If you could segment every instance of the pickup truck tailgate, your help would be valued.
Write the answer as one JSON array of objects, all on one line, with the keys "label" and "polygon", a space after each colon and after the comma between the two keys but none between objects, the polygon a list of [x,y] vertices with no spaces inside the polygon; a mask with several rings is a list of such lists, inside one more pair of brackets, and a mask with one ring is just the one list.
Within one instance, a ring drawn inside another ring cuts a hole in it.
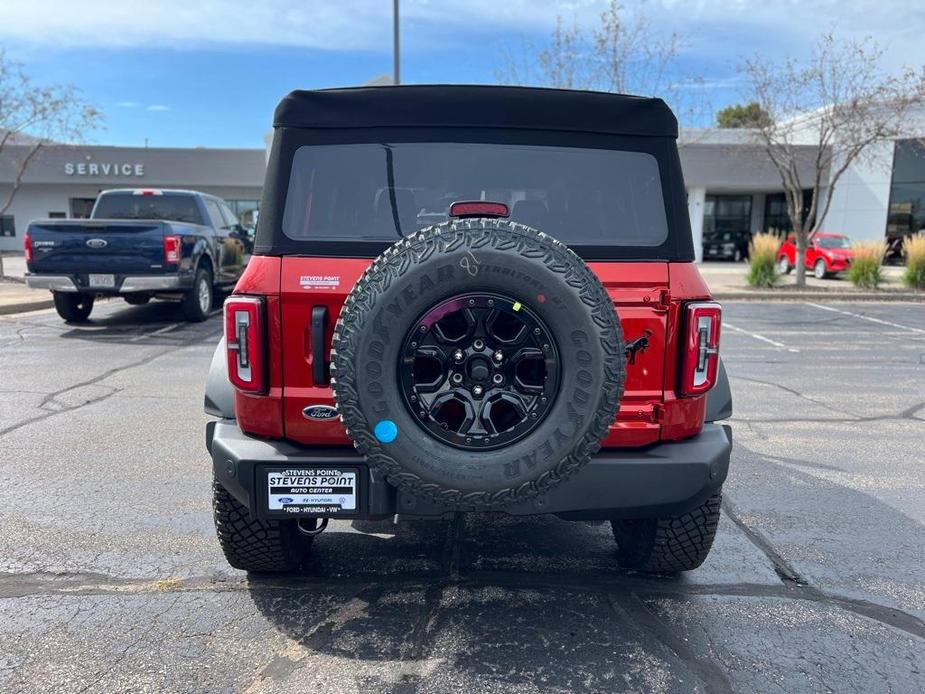
[{"label": "pickup truck tailgate", "polygon": [[120,274],[145,273],[162,269],[164,262],[163,239],[167,224],[156,221],[106,220],[70,220],[66,221],[37,221],[30,224],[29,233],[32,239],[33,259],[29,265],[31,272],[39,274],[66,274],[76,272],[91,273],[95,272]]}]

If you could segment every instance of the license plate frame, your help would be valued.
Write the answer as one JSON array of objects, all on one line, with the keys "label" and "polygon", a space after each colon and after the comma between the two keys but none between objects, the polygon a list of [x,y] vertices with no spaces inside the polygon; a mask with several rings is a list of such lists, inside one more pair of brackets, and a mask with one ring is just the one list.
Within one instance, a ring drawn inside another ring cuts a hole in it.
[{"label": "license plate frame", "polygon": [[[262,466],[257,469],[258,508],[262,517],[275,518],[321,517],[336,518],[359,518],[363,500],[363,478],[360,467],[336,465],[294,465],[287,466]],[[336,482],[345,477],[352,479],[352,493],[347,493]],[[292,484],[278,484],[284,479]],[[280,503],[282,499],[292,499],[287,503]],[[317,481],[318,485],[310,483]]]},{"label": "license plate frame", "polygon": [[107,289],[114,289],[116,285],[115,276],[114,274],[88,274],[88,286],[92,288]]}]

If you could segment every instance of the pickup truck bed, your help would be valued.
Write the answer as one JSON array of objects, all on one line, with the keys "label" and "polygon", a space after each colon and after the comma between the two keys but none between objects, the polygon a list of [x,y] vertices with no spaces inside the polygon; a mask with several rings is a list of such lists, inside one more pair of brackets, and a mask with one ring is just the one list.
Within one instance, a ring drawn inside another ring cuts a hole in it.
[{"label": "pickup truck bed", "polygon": [[188,320],[204,320],[211,311],[213,290],[232,286],[244,268],[244,244],[240,226],[227,205],[219,198],[195,191],[113,190],[100,195],[89,220],[39,220],[31,222],[25,238],[29,287],[51,289],[59,314],[68,322],[88,319],[96,296],[122,296],[129,304],[142,304],[153,298],[181,300]]}]

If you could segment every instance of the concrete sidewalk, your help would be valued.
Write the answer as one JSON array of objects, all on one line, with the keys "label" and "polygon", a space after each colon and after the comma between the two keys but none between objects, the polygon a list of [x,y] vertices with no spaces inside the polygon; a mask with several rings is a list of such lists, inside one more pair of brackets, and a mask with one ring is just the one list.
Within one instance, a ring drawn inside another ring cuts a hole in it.
[{"label": "concrete sidewalk", "polygon": [[795,272],[782,276],[778,286],[771,289],[749,287],[746,282],[748,263],[716,262],[706,262],[699,266],[701,274],[716,299],[789,300],[809,299],[815,301],[851,300],[858,301],[925,301],[925,292],[909,290],[902,283],[903,267],[883,266],[884,281],[878,290],[858,289],[844,276],[820,280],[808,274],[805,289],[798,289],[795,284]]},{"label": "concrete sidewalk", "polygon": [[41,289],[30,289],[21,282],[5,280],[0,280],[0,315],[38,310],[52,307],[54,305],[51,293],[47,290]]}]

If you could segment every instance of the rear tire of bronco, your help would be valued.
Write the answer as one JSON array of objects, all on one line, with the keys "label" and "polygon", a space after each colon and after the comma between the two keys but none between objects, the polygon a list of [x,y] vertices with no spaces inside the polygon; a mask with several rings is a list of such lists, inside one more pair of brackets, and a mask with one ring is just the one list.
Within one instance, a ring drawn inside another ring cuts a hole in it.
[{"label": "rear tire of bronco", "polygon": [[618,410],[624,387],[625,360],[622,330],[612,300],[596,275],[576,254],[556,240],[530,227],[497,219],[459,219],[423,229],[391,246],[372,264],[347,297],[334,330],[331,371],[335,402],[344,424],[358,451],[404,495],[460,510],[486,510],[523,502],[549,491],[584,466],[599,449]]},{"label": "rear tire of bronco", "polygon": [[649,573],[669,574],[696,569],[704,562],[712,546],[719,521],[722,495],[720,491],[708,498],[702,505],[687,513],[678,516],[656,519],[620,520],[611,521],[613,533],[618,544],[618,561],[623,567]]},{"label": "rear tire of bronco", "polygon": [[70,323],[76,323],[86,321],[91,313],[93,308],[95,297],[89,294],[57,292],[52,292],[55,306],[57,312],[61,318]]},{"label": "rear tire of bronco", "polygon": [[184,297],[182,301],[183,312],[187,320],[191,322],[202,322],[207,319],[211,310],[213,301],[213,278],[209,268],[199,267],[196,272],[192,288]]},{"label": "rear tire of bronco", "polygon": [[214,521],[219,542],[227,561],[232,567],[254,573],[273,573],[298,571],[306,561],[314,536],[301,534],[294,521],[263,521],[250,517],[248,509],[231,496],[219,482],[213,480],[213,509]]}]

